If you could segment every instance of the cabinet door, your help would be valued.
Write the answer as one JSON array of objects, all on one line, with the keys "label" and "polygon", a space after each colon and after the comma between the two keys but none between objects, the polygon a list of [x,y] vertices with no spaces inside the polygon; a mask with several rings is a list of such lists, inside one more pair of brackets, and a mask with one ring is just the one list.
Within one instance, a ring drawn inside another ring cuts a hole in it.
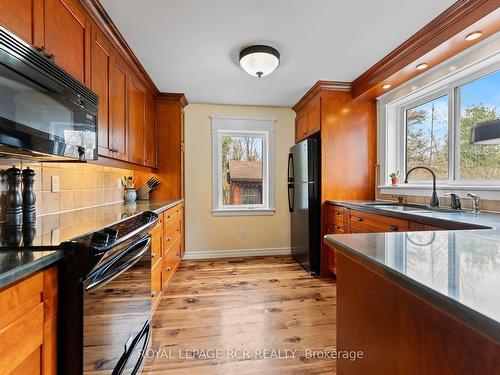
[{"label": "cabinet door", "polygon": [[145,138],[145,91],[141,83],[135,77],[131,77],[129,85],[129,145],[129,161],[133,163],[144,165],[145,159],[145,150],[144,146]]},{"label": "cabinet door", "polygon": [[128,74],[127,65],[118,54],[114,53],[110,70],[110,94],[109,98],[110,104],[110,114],[109,119],[110,123],[109,130],[109,140],[110,148],[114,150],[110,156],[124,161],[128,160],[127,146],[128,148],[127,111]]},{"label": "cabinet door", "polygon": [[82,82],[85,82],[85,67],[86,39],[88,41],[90,32],[87,28],[87,22],[84,16],[74,3],[69,0],[45,0],[45,32],[44,34],[46,53],[53,54],[55,63],[61,67],[74,77],[78,79]]},{"label": "cabinet door", "polygon": [[98,118],[98,147],[99,155],[110,156],[112,147],[110,140],[110,131],[109,127],[110,107],[109,103],[110,89],[110,75],[112,63],[112,46],[102,33],[98,30],[93,30],[92,40],[91,79],[91,90],[95,92],[99,97]]},{"label": "cabinet door", "polygon": [[320,97],[318,96],[313,98],[308,106],[307,115],[307,134],[310,135],[320,130],[321,126],[321,122],[320,101]]},{"label": "cabinet door", "polygon": [[298,142],[302,140],[306,137],[307,137],[308,130],[307,117],[307,112],[302,111],[297,114],[296,123],[296,142]]},{"label": "cabinet door", "polygon": [[34,16],[37,4],[37,0],[0,0],[0,23],[5,27],[30,44],[34,44]]},{"label": "cabinet door", "polygon": [[155,102],[153,96],[147,93],[146,98],[146,111],[145,140],[145,165],[151,167],[156,167],[156,127],[156,117]]}]

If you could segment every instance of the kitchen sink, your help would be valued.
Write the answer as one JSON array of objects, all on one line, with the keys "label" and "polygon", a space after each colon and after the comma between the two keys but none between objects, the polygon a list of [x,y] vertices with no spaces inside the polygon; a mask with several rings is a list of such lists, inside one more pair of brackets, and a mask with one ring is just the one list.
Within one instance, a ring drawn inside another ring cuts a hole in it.
[{"label": "kitchen sink", "polygon": [[374,203],[368,203],[364,204],[365,206],[374,207],[381,209],[404,212],[416,212],[425,213],[434,212],[455,213],[466,212],[466,211],[440,207],[433,207],[421,205],[411,204],[404,204],[402,205],[396,202],[392,203],[388,202],[378,202]]}]

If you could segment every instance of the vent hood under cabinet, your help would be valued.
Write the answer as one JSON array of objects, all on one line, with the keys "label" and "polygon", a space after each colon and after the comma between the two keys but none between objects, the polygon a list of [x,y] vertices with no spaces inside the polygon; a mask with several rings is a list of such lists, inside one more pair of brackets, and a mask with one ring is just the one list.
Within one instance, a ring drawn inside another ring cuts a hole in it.
[{"label": "vent hood under cabinet", "polygon": [[53,63],[50,59],[4,28],[0,26],[0,156],[41,160],[97,160],[97,121],[98,97],[80,82]]},{"label": "vent hood under cabinet", "polygon": [[500,119],[489,121],[480,123],[476,125],[472,128],[471,139],[471,143],[476,144],[491,145],[495,145],[500,144]]}]

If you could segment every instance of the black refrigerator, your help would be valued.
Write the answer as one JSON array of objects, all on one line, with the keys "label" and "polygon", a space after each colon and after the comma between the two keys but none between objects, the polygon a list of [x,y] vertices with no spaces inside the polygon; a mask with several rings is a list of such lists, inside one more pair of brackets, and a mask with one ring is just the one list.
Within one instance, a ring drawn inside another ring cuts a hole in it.
[{"label": "black refrigerator", "polygon": [[319,275],[320,271],[320,199],[320,144],[317,139],[311,138],[300,142],[290,149],[288,164],[288,199],[291,216],[291,248],[294,259],[307,271],[312,275]]}]

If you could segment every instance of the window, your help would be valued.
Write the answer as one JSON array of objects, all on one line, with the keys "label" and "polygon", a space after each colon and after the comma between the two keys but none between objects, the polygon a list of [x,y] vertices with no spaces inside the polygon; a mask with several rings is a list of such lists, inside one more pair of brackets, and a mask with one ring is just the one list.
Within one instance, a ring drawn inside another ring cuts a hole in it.
[{"label": "window", "polygon": [[[449,130],[448,113],[448,95],[445,95],[405,110],[406,127],[406,171],[417,166],[426,166],[430,168],[435,172],[438,179],[448,179],[449,174],[448,169],[449,160],[448,153],[449,142],[448,137]],[[429,179],[429,173],[423,170],[417,170],[410,175],[412,180],[419,179]]]},{"label": "window", "polygon": [[212,118],[213,185],[213,215],[226,215],[273,214],[274,208],[274,120],[243,119],[227,118]]},{"label": "window", "polygon": [[457,177],[461,180],[500,180],[500,145],[475,145],[470,143],[472,126],[484,121],[500,119],[500,70],[462,85],[456,88],[456,95],[459,108],[458,119],[459,135],[459,166]]},{"label": "window", "polygon": [[[381,193],[393,194],[399,189],[414,190],[409,194],[418,194],[429,189],[431,177],[426,170],[415,170],[409,177],[409,185],[390,186],[389,174],[400,170],[403,181],[406,171],[417,166],[425,166],[430,168],[436,173],[439,188],[446,191],[460,190],[469,191],[481,191],[480,195],[489,199],[498,199],[500,195],[500,145],[479,145],[471,144],[471,131],[473,127],[485,121],[500,120],[500,52],[485,58],[477,59],[475,65],[470,63],[471,59],[466,55],[430,71],[417,79],[379,98],[379,115],[380,131],[378,139],[380,170]],[[461,58],[465,63],[460,67]]]}]

